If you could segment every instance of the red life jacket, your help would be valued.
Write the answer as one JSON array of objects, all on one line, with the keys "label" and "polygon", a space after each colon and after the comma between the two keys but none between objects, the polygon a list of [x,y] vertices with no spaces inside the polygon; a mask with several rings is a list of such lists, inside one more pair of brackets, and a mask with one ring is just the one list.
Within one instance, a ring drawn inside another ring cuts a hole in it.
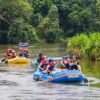
[{"label": "red life jacket", "polygon": [[16,53],[12,51],[13,52],[7,52],[7,56],[11,57],[12,58],[16,57]]},{"label": "red life jacket", "polygon": [[48,61],[46,61],[42,60],[41,63],[42,63],[41,67],[45,69],[46,69],[47,64],[48,66]]},{"label": "red life jacket", "polygon": [[49,71],[53,71],[54,67],[55,67],[55,63],[52,62],[52,63],[47,64],[51,67],[48,68]]},{"label": "red life jacket", "polygon": [[55,66],[55,63],[50,63],[49,61],[48,65],[53,66]]},{"label": "red life jacket", "polygon": [[8,53],[7,51],[7,56],[12,56],[14,54],[12,52]]}]

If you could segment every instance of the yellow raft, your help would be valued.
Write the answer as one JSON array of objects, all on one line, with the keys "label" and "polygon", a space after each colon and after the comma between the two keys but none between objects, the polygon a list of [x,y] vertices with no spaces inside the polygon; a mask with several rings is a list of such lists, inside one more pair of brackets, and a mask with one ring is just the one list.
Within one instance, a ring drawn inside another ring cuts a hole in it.
[{"label": "yellow raft", "polygon": [[24,57],[17,57],[12,59],[8,59],[7,58],[6,63],[11,64],[29,64],[30,60]]}]

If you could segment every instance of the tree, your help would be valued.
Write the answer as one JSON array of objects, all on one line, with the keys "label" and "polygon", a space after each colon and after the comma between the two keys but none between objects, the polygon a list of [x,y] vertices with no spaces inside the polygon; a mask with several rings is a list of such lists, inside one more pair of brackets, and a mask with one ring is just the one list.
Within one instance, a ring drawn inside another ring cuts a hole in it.
[{"label": "tree", "polygon": [[98,18],[100,18],[100,1],[98,0],[96,2],[96,13]]},{"label": "tree", "polygon": [[43,17],[47,16],[49,9],[50,8],[52,4],[52,0],[33,0],[32,2],[34,10],[35,15],[37,12],[41,14]]},{"label": "tree", "polygon": [[81,23],[84,25],[82,25],[84,32],[87,28],[88,30],[90,26],[92,21],[92,13],[91,9],[87,7],[88,8],[83,9],[80,13],[80,17]]},{"label": "tree", "polygon": [[[21,20],[19,19],[23,19],[24,24],[25,23],[28,23],[32,14],[33,10],[32,5],[31,7],[31,3],[30,5],[27,0],[1,0],[0,3],[0,20],[2,20],[4,24],[5,21],[5,25],[8,24],[9,30],[7,30],[6,35],[8,39],[13,37],[9,37],[12,32],[11,33],[12,30],[12,26],[16,31],[14,34],[15,36],[19,34],[17,34],[18,27],[17,29],[18,24]],[[2,26],[2,23],[1,24]]]},{"label": "tree", "polygon": [[[36,33],[36,31],[32,26],[28,24],[23,22],[24,21],[20,21],[17,25],[14,26],[14,24],[11,28],[10,26],[10,31],[11,31],[8,37],[8,42],[11,43],[18,43],[23,40],[27,40],[27,41],[32,43],[33,42],[37,42],[38,41],[38,37]],[[9,37],[10,37],[10,38],[9,39]]]},{"label": "tree", "polygon": [[61,33],[61,29],[59,27],[59,17],[58,10],[56,5],[52,5],[50,9],[49,10],[48,14],[45,18],[44,17],[40,23],[40,25],[38,25],[37,30],[38,30],[37,33],[40,34],[40,38],[44,39],[48,42],[55,42],[57,36],[58,38],[60,34],[59,35],[59,30]]}]

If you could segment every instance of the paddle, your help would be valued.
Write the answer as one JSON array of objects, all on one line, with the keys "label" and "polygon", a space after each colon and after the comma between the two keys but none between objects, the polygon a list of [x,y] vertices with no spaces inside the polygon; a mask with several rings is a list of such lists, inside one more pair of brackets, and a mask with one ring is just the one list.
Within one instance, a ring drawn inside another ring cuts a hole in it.
[{"label": "paddle", "polygon": [[2,64],[6,63],[7,65],[8,62],[6,58],[3,58],[0,62],[0,64]]},{"label": "paddle", "polygon": [[0,61],[0,64],[4,64],[4,62]]},{"label": "paddle", "polygon": [[84,78],[84,82],[86,83],[90,82],[88,80],[82,72],[80,71],[82,75]]}]

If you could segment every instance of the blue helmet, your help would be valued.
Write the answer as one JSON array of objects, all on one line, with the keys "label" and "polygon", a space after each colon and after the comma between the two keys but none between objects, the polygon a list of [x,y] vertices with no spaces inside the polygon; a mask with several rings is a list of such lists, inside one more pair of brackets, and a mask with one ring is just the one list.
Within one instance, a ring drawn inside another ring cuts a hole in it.
[{"label": "blue helmet", "polygon": [[63,56],[63,60],[64,59],[70,58],[69,54],[68,56]]},{"label": "blue helmet", "polygon": [[55,61],[51,58],[47,61],[51,62]]},{"label": "blue helmet", "polygon": [[67,56],[63,56],[63,59],[67,59]]}]

